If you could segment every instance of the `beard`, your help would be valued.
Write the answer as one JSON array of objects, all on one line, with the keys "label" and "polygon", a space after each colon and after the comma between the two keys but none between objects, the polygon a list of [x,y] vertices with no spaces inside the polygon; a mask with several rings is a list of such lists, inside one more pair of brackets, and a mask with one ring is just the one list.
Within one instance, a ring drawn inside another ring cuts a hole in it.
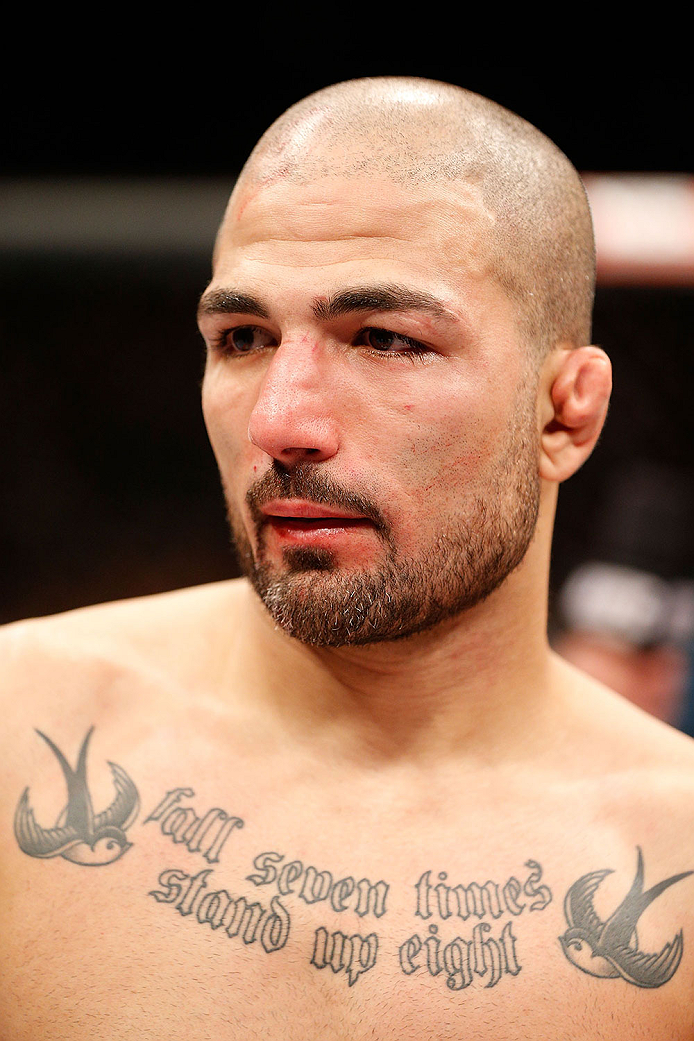
[{"label": "beard", "polygon": [[[321,464],[301,463],[289,469],[274,460],[271,469],[251,487],[245,498],[255,525],[257,552],[255,556],[241,519],[233,510],[227,494],[227,510],[241,568],[278,626],[307,645],[326,647],[354,646],[403,639],[428,630],[483,602],[523,560],[535,530],[539,508],[538,437],[525,409],[522,423],[519,416],[504,453],[486,480],[487,495],[471,495],[460,510],[416,557],[399,554],[389,523],[373,500],[343,486],[321,473]],[[383,545],[384,560],[371,568],[347,572],[338,565],[332,551],[322,548],[285,548],[281,565],[269,563],[264,557],[262,504],[276,498],[305,498],[321,504],[345,508],[370,519]]]}]

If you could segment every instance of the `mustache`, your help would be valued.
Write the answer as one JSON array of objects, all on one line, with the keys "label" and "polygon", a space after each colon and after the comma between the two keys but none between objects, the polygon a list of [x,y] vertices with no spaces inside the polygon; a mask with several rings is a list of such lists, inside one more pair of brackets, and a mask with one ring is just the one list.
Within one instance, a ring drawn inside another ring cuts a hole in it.
[{"label": "mustache", "polygon": [[267,521],[261,509],[266,503],[278,498],[286,499],[299,498],[310,500],[318,504],[340,508],[360,514],[370,520],[381,535],[386,536],[389,531],[389,525],[378,506],[369,498],[356,491],[345,488],[329,477],[317,471],[314,464],[300,464],[290,469],[273,459],[272,467],[251,486],[246,495],[246,501],[257,531]]}]

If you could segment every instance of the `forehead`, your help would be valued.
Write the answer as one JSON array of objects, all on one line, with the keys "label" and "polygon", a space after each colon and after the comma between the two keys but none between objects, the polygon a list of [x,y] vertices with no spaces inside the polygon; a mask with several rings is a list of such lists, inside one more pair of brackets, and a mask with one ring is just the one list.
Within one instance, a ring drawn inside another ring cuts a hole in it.
[{"label": "forehead", "polygon": [[344,268],[376,266],[400,277],[407,272],[415,278],[433,281],[454,289],[461,281],[485,279],[491,275],[495,220],[477,187],[461,181],[432,181],[418,184],[400,183],[386,177],[363,175],[357,176],[328,176],[305,183],[283,179],[258,185],[241,183],[233,194],[217,241],[214,282],[220,282],[240,268],[266,267],[291,272],[320,269],[325,277],[342,277]]}]

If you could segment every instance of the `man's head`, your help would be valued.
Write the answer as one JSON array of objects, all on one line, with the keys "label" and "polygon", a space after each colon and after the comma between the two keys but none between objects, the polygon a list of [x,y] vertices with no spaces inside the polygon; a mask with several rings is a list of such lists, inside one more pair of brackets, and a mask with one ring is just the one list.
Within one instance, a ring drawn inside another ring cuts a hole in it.
[{"label": "man's head", "polygon": [[[210,347],[202,400],[243,565],[277,622],[301,639],[318,644],[362,643],[413,635],[488,598],[523,559],[535,529],[543,475],[555,482],[580,465],[596,437],[564,437],[558,406],[576,416],[578,382],[586,389],[585,366],[565,357],[589,338],[594,266],[590,217],[580,179],[561,152],[538,131],[493,103],[443,83],[387,78],[338,84],[298,103],[276,122],[259,142],[240,176],[218,236],[213,279],[200,304],[201,328]],[[549,417],[546,388],[562,387]]]},{"label": "man's head", "polygon": [[595,255],[592,222],[585,189],[574,167],[554,143],[528,122],[487,98],[448,84],[420,79],[387,77],[349,81],[328,87],[291,106],[263,135],[246,164],[238,186],[241,193],[284,179],[300,185],[323,178],[381,176],[396,183],[424,187],[433,181],[477,194],[489,214],[487,241],[492,275],[515,298],[524,329],[540,353],[561,341],[577,345],[590,343],[595,271]]}]

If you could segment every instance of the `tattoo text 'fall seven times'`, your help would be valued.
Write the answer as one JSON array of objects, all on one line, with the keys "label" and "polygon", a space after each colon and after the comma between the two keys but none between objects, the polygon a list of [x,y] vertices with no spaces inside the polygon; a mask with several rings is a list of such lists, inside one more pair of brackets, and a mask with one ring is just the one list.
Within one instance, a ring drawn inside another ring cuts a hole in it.
[{"label": "tattoo text 'fall seven times'", "polygon": [[[305,954],[306,964],[319,971],[327,969],[353,987],[364,974],[387,961],[408,984],[423,976],[439,977],[450,993],[474,987],[492,988],[521,974],[523,966],[521,918],[546,911],[554,899],[537,860],[525,860],[523,870],[497,881],[456,880],[444,870],[419,870],[410,884],[413,932],[385,945],[379,924],[389,917],[392,883],[360,872],[344,874],[322,864],[307,863],[277,850],[263,850],[252,859],[247,872],[231,884],[223,866],[223,853],[233,845],[244,827],[245,819],[219,806],[199,808],[193,787],[184,786],[168,789],[141,823],[154,826],[188,857],[201,857],[206,865],[194,871],[182,866],[164,867],[149,894],[158,904],[171,906],[181,917],[244,946],[253,945],[270,956],[292,940],[292,915],[311,907],[320,916]],[[648,988],[660,987],[670,980],[681,962],[684,944],[682,929],[654,953],[640,950],[636,929],[640,916],[665,890],[694,874],[687,870],[644,888],[644,857],[639,847],[635,877],[623,900],[604,921],[596,913],[592,899],[610,869],[602,868],[581,875],[569,888],[563,904],[567,927],[558,940],[565,958],[585,975]],[[95,814],[87,781],[87,755],[93,726],[82,740],[74,769],[51,737],[37,731],[58,762],[67,791],[67,803],[53,825],[39,825],[26,787],[17,804],[14,825],[17,843],[29,857],[45,860],[61,858],[80,866],[108,866],[120,860],[134,845],[132,827],[139,810],[139,793],[127,772],[119,764],[107,762],[115,792],[111,804]],[[223,871],[221,886],[211,865]],[[336,914],[346,924],[334,929]]]}]

